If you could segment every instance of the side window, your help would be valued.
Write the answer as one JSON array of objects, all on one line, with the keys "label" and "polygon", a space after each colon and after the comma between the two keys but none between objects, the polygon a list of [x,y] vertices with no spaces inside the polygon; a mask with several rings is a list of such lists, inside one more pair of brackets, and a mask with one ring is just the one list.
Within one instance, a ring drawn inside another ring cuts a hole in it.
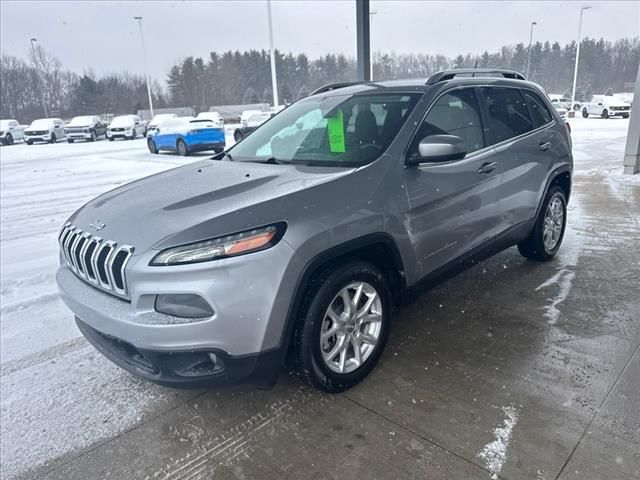
[{"label": "side window", "polygon": [[472,88],[466,88],[452,91],[441,96],[430,109],[413,140],[410,150],[410,154],[416,154],[419,142],[424,138],[431,135],[445,134],[458,136],[463,139],[468,154],[485,147],[480,111],[476,96]]},{"label": "side window", "polygon": [[488,129],[490,131],[492,139],[492,144],[501,142],[528,132],[533,129],[532,124],[525,101],[520,91],[514,88],[494,87],[484,87],[481,89],[487,108],[487,114],[489,122]]},{"label": "side window", "polygon": [[524,90],[523,93],[526,101],[529,107],[533,126],[534,129],[551,122],[553,118],[547,107],[541,98],[536,93]]}]

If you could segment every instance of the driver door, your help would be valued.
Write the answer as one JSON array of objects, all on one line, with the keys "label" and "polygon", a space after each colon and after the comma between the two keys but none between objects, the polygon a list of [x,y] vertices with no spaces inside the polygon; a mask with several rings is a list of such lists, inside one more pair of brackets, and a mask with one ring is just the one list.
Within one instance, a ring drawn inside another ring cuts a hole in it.
[{"label": "driver door", "polygon": [[429,110],[410,145],[407,155],[417,155],[419,142],[426,136],[440,134],[456,135],[464,139],[467,155],[462,160],[423,164],[405,168],[405,184],[409,205],[405,223],[412,242],[419,272],[419,276],[423,276],[453,261],[477,247],[493,241],[499,225],[499,191],[502,169],[491,148],[486,147],[481,111],[475,89],[468,87],[449,91],[439,97]]}]

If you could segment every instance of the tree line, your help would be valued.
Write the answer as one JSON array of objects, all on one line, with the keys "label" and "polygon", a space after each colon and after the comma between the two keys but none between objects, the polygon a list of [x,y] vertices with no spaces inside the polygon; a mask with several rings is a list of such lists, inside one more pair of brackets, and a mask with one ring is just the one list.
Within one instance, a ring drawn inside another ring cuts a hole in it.
[{"label": "tree line", "polygon": [[[4,118],[16,118],[24,122],[43,115],[45,104],[49,113],[64,117],[83,114],[112,114],[133,113],[148,108],[144,78],[140,75],[125,73],[98,76],[90,71],[80,75],[64,69],[57,58],[39,46],[27,60],[7,55],[2,55],[0,77],[0,115]],[[198,112],[215,105],[244,104],[261,102],[272,103],[269,53],[264,50],[244,51],[211,52],[207,58],[189,57],[176,61],[167,74],[165,89],[156,81],[152,87],[155,107],[191,107]],[[592,95],[604,93],[610,89],[615,92],[631,91],[640,62],[640,39],[636,37],[612,42],[601,39],[586,38],[581,42],[580,63],[577,90],[577,100],[589,100]],[[378,53],[374,55],[373,76],[377,81],[405,78],[426,78],[436,71],[449,68],[507,68],[525,73],[529,51],[525,44],[519,43],[496,51],[450,57],[437,54],[415,53],[410,54]],[[289,103],[328,83],[355,80],[356,64],[354,59],[341,54],[328,54],[312,60],[304,52],[297,55],[276,51],[279,101]],[[576,42],[563,45],[546,41],[533,43],[531,51],[530,79],[540,84],[550,93],[570,94],[576,51]]]}]

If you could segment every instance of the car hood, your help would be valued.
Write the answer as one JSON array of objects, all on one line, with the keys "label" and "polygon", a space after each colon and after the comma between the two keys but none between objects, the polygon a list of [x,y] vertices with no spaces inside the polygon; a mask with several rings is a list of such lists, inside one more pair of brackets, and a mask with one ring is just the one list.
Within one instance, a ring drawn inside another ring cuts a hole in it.
[{"label": "car hood", "polygon": [[[133,182],[101,195],[78,210],[69,220],[76,227],[107,240],[134,246],[138,254],[151,248],[159,249],[206,239],[286,219],[286,206],[296,207],[291,202],[287,203],[287,197],[297,192],[332,180],[348,174],[353,169],[322,167],[311,167],[300,165],[278,165],[241,162],[227,162],[207,160],[170,170]],[[105,226],[96,232],[91,225]]]}]

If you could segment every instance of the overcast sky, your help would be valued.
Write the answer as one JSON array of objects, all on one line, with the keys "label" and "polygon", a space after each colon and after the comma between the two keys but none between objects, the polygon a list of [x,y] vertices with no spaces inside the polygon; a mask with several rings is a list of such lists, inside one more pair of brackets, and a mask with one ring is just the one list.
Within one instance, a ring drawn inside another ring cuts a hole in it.
[{"label": "overcast sky", "polygon": [[[66,68],[80,73],[89,68],[99,73],[125,70],[143,74],[141,47],[137,24],[131,17],[144,15],[144,31],[152,76],[164,83],[166,73],[175,60],[189,55],[206,57],[208,52],[232,49],[268,49],[266,2],[262,0],[210,1],[148,1],[68,1],[0,0],[1,53],[27,56],[30,37],[36,37],[42,46],[60,58]],[[496,50],[504,44],[528,43],[530,22],[537,21],[533,39],[556,41],[564,44],[576,38],[579,10],[583,4],[594,6],[584,16],[583,35],[611,40],[640,35],[640,2],[636,0],[593,2],[562,1],[512,2],[398,0],[394,1],[372,1],[372,48],[376,51],[410,52],[453,55]],[[313,1],[273,0],[274,45],[282,51],[304,52],[312,57],[331,52],[355,56],[355,0]]]}]

